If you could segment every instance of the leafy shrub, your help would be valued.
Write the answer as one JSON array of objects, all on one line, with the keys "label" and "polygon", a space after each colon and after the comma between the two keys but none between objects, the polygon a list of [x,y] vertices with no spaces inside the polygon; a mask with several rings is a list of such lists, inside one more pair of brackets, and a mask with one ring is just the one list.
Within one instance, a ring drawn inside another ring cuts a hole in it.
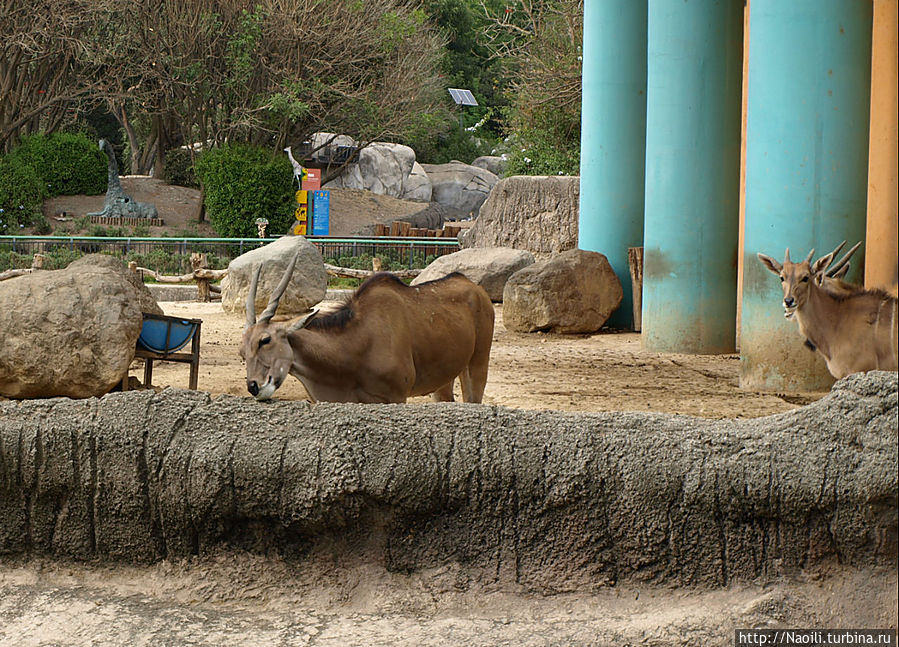
[{"label": "leafy shrub", "polygon": [[32,135],[24,138],[19,146],[11,152],[10,156],[31,167],[41,180],[47,197],[84,194],[93,195],[105,193],[107,186],[107,158],[99,148],[97,142],[89,140],[85,134],[60,132],[47,135]]},{"label": "leafy shrub", "polygon": [[267,218],[269,222],[268,230],[273,233],[285,233],[292,221],[295,204],[293,185],[293,172],[289,160],[283,155],[276,155],[264,149],[234,145],[208,151],[197,160],[195,168],[204,190],[205,197],[204,204],[211,224],[218,235],[224,237],[257,237],[255,219],[261,217]]},{"label": "leafy shrub", "polygon": [[42,201],[46,195],[40,178],[33,168],[11,155],[0,156],[0,234],[18,234],[20,229],[30,225],[41,212]]},{"label": "leafy shrub", "polygon": [[551,131],[532,129],[517,133],[518,146],[513,148],[509,154],[505,173],[506,177],[517,175],[580,175],[580,144],[570,139],[566,142],[561,138],[556,138]]},{"label": "leafy shrub", "polygon": [[190,152],[185,148],[178,148],[167,151],[165,158],[165,162],[164,179],[168,184],[196,188],[200,188],[199,181],[190,156]]}]

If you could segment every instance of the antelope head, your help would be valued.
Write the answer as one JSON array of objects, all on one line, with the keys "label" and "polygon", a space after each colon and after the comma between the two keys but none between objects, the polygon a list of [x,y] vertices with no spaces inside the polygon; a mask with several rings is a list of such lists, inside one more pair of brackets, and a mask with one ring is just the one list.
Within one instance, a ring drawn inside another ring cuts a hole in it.
[{"label": "antelope head", "polygon": [[258,400],[269,399],[282,384],[288,375],[294,360],[294,352],[288,340],[289,332],[303,328],[317,312],[312,312],[296,322],[273,322],[272,319],[276,312],[280,300],[289,283],[299,255],[297,254],[288,266],[281,280],[271,295],[268,305],[257,320],[255,313],[255,298],[262,265],[257,266],[249,288],[246,305],[247,321],[239,351],[247,366],[247,389]]},{"label": "antelope head", "polygon": [[770,271],[778,276],[782,284],[784,315],[786,319],[792,319],[798,309],[804,306],[808,299],[810,286],[813,280],[820,285],[823,279],[823,273],[833,259],[834,251],[812,263],[811,260],[814,254],[813,248],[804,260],[798,263],[793,263],[790,258],[789,248],[787,248],[784,261],[782,265],[772,258],[759,252],[758,256],[763,265]]}]

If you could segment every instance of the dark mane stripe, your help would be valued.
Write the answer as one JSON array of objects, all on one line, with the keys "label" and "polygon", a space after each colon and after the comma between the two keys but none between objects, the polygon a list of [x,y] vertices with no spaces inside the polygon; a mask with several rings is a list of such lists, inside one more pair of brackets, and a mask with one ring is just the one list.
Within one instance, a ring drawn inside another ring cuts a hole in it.
[{"label": "dark mane stripe", "polygon": [[839,302],[843,302],[866,297],[874,297],[891,302],[896,302],[897,298],[883,290],[878,288],[872,289],[859,289],[858,291],[844,294],[828,294],[835,300]]},{"label": "dark mane stripe", "polygon": [[309,329],[324,330],[341,330],[355,318],[356,312],[355,306],[361,296],[369,291],[373,286],[382,285],[392,285],[407,288],[406,284],[396,277],[388,273],[377,273],[366,279],[337,310],[314,318],[305,326]]}]

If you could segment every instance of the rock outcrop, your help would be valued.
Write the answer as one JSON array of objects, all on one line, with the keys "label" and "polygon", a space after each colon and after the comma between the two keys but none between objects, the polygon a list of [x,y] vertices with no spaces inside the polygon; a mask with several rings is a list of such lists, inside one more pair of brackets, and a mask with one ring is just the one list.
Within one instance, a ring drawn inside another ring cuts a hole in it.
[{"label": "rock outcrop", "polygon": [[504,287],[509,277],[517,271],[535,262],[535,258],[530,252],[505,248],[478,248],[463,250],[437,258],[410,283],[416,285],[424,282],[441,278],[453,272],[459,272],[483,288],[494,302],[502,301]]},{"label": "rock outcrop", "polygon": [[222,307],[226,312],[245,313],[246,301],[251,280],[258,264],[264,264],[256,295],[256,315],[264,310],[271,294],[297,253],[299,257],[290,282],[279,303],[278,314],[298,314],[306,311],[324,298],[327,286],[327,275],[321,255],[317,248],[302,236],[285,236],[272,243],[246,253],[232,260],[228,267],[228,274],[222,282]]},{"label": "rock outcrop", "polygon": [[91,254],[61,270],[37,272],[0,283],[0,389],[0,395],[13,398],[43,398],[57,396],[83,398],[105,394],[127,375],[142,325],[142,311],[162,313],[155,301],[136,276],[125,268],[120,261],[107,256]]},{"label": "rock outcrop", "polygon": [[511,276],[505,284],[503,296],[503,322],[507,329],[519,332],[550,331],[560,333],[589,333],[598,331],[621,302],[623,294],[620,282],[605,256],[595,252],[580,250],[570,250],[523,268]]},{"label": "rock outcrop", "polygon": [[481,156],[472,161],[472,166],[483,168],[487,170],[501,178],[504,174],[507,164],[506,158],[499,156]]},{"label": "rock outcrop", "polygon": [[455,161],[449,163],[436,165],[428,164],[422,165],[432,185],[432,200],[466,215],[477,216],[482,205],[499,179],[496,175],[485,169]]},{"label": "rock outcrop", "polygon": [[[324,188],[345,188],[365,190],[381,195],[387,195],[403,199],[427,202],[431,199],[431,182],[422,168],[415,160],[414,149],[404,145],[386,142],[372,142],[360,150],[356,161],[348,165],[341,174],[324,185]],[[313,140],[314,145],[325,145],[327,133],[317,133]],[[349,139],[342,135],[328,146],[346,146]]]},{"label": "rock outcrop", "polygon": [[535,254],[556,253],[576,248],[578,237],[579,177],[531,176],[512,176],[499,181],[481,207],[476,223],[460,239],[463,247],[509,247],[528,250]]}]

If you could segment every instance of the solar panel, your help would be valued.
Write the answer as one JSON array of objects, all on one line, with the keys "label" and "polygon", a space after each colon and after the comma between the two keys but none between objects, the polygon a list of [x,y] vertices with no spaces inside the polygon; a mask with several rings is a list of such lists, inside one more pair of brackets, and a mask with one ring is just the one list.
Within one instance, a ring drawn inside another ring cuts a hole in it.
[{"label": "solar panel", "polygon": [[448,90],[452,98],[457,105],[477,106],[478,104],[470,90],[465,89],[449,88]]}]

